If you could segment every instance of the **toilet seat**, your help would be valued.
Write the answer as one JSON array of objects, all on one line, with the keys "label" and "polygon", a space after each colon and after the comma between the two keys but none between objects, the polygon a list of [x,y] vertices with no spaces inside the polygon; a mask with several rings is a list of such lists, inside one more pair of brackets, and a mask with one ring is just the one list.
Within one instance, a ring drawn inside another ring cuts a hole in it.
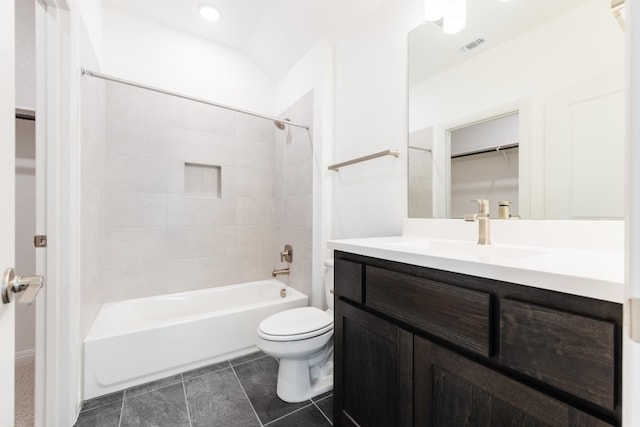
[{"label": "toilet seat", "polygon": [[333,315],[314,307],[302,307],[284,311],[270,316],[262,321],[258,328],[258,335],[263,339],[271,341],[293,341],[302,340],[318,336],[333,330]]}]

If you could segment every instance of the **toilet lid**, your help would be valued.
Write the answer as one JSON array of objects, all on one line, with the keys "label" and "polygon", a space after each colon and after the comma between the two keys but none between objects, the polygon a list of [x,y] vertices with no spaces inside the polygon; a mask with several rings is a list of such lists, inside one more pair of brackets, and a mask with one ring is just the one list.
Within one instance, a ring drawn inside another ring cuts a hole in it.
[{"label": "toilet lid", "polygon": [[314,307],[301,307],[280,312],[270,316],[262,321],[259,325],[258,329],[261,334],[277,337],[291,337],[296,340],[299,335],[315,336],[325,332],[333,328],[333,315]]}]

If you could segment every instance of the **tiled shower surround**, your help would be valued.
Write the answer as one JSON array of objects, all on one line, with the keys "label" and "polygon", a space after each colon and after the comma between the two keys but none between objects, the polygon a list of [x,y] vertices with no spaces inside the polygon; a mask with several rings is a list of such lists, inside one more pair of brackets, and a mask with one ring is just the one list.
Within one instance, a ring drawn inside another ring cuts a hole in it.
[{"label": "tiled shower surround", "polygon": [[276,396],[276,385],[278,362],[273,358],[260,353],[215,364],[135,387],[85,402],[75,427],[123,427],[128,426],[183,427],[217,426],[258,427],[262,426],[277,427],[327,427],[331,425],[333,406],[333,398],[330,392],[307,401],[291,404],[283,402]]},{"label": "tiled shower surround", "polygon": [[[88,330],[100,304],[111,301],[266,279],[274,268],[284,267],[278,256],[285,243],[293,244],[294,254],[290,284],[311,296],[312,146],[308,132],[304,129],[278,130],[271,121],[175,97],[116,83],[98,83],[85,76],[83,82],[83,187],[81,230],[84,236],[82,252],[83,296],[83,334]],[[307,94],[282,116],[306,123],[312,123],[312,94]],[[98,84],[104,84],[103,135],[91,126],[100,120],[100,109],[90,96]]]}]

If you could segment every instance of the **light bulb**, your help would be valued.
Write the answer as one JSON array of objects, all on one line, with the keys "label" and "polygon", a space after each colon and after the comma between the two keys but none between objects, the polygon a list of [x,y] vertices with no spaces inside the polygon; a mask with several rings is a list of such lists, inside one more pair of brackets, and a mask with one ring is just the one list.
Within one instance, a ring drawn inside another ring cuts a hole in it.
[{"label": "light bulb", "polygon": [[220,12],[214,7],[210,5],[206,4],[200,6],[199,11],[201,16],[206,20],[212,22],[217,22],[220,18]]},{"label": "light bulb", "polygon": [[466,0],[452,0],[446,9],[443,19],[443,32],[450,34],[454,34],[463,30],[466,24],[466,13],[467,7]]},{"label": "light bulb", "polygon": [[425,0],[425,21],[435,22],[443,18],[449,0]]}]

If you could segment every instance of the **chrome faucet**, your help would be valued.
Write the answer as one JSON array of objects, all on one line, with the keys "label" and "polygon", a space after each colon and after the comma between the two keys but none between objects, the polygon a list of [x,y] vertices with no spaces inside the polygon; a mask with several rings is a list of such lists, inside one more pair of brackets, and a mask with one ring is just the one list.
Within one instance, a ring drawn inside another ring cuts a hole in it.
[{"label": "chrome faucet", "polygon": [[282,269],[274,269],[272,272],[272,277],[275,277],[279,275],[289,275],[290,273],[290,268],[284,268]]},{"label": "chrome faucet", "polygon": [[483,199],[478,199],[474,200],[471,200],[478,203],[478,213],[465,215],[464,220],[467,221],[478,221],[479,225],[479,236],[477,244],[481,245],[490,245],[490,223],[489,204],[489,200]]}]

